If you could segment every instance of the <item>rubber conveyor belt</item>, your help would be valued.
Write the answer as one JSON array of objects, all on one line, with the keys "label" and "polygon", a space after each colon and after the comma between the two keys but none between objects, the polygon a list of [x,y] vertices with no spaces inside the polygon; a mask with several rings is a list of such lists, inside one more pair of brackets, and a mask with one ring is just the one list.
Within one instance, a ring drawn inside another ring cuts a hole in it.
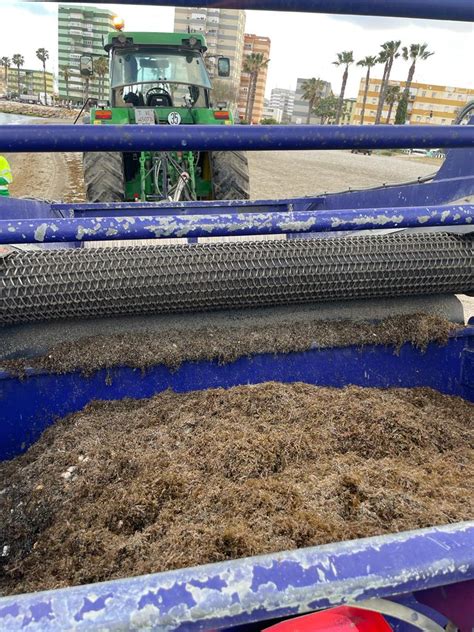
[{"label": "rubber conveyor belt", "polygon": [[0,259],[0,324],[42,320],[117,315],[141,314],[267,306],[327,300],[470,292],[474,286],[473,242],[471,237],[438,233],[396,233],[391,235],[326,239],[199,244],[186,246],[141,246],[31,251],[16,251]]}]

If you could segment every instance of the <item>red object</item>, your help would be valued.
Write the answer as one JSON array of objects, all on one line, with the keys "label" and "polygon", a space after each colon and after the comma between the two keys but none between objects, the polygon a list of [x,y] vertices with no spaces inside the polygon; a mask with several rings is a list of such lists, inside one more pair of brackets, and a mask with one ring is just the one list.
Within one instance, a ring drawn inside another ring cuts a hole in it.
[{"label": "red object", "polygon": [[112,119],[112,111],[110,110],[96,110],[95,114],[95,118],[99,120],[110,119]]},{"label": "red object", "polygon": [[217,119],[225,120],[229,120],[230,116],[228,111],[215,111],[214,114],[214,118]]},{"label": "red object", "polygon": [[392,629],[385,619],[381,614],[348,606],[341,606],[334,608],[288,620],[265,629],[265,632],[358,632],[392,632]]}]

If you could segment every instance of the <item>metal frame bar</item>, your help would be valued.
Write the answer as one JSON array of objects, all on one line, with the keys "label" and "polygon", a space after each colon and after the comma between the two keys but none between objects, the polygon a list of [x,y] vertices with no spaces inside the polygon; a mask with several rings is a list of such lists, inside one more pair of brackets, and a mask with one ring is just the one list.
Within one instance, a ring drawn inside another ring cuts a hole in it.
[{"label": "metal frame bar", "polygon": [[187,237],[211,237],[297,233],[363,230],[443,226],[474,225],[474,204],[458,206],[423,207],[328,211],[297,211],[260,213],[252,212],[190,215],[99,217],[20,220],[0,220],[0,244],[46,243],[127,239],[178,238]]},{"label": "metal frame bar", "polygon": [[372,148],[455,147],[474,147],[474,125],[458,126],[354,126],[295,125],[285,126],[247,126],[181,125],[177,126],[163,125],[124,126],[120,125],[83,125],[74,127],[61,125],[41,126],[34,125],[16,126],[0,126],[0,152],[35,152],[118,151],[122,152],[143,151],[173,151],[194,150],[205,151],[238,150],[256,151],[267,150],[326,150],[360,148]]},{"label": "metal frame bar", "polygon": [[474,522],[470,522],[363,539],[213,564],[199,567],[63,589],[8,597],[0,600],[0,627],[9,631],[46,629],[50,632],[69,629],[94,631],[120,629],[210,630],[303,613],[337,604],[391,596],[474,579],[474,564],[472,553]]},{"label": "metal frame bar", "polygon": [[[132,4],[143,5],[176,6],[181,7],[188,6],[214,8],[261,10],[293,12],[305,12],[335,14],[344,14],[370,16],[397,17],[462,21],[474,21],[474,6],[471,0],[303,0],[199,0],[134,0]],[[103,4],[113,4],[116,0],[101,0]],[[70,0],[70,4],[80,4],[83,0]],[[58,3],[63,0],[49,0]]]}]

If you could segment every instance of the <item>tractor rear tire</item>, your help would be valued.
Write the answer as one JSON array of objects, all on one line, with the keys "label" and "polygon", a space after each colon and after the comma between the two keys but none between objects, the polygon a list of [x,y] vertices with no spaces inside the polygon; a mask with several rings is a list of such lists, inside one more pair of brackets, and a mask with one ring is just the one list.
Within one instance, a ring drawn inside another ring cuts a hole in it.
[{"label": "tractor rear tire", "polygon": [[211,153],[211,162],[214,199],[219,200],[223,200],[250,199],[249,171],[246,152],[240,151],[218,151]]},{"label": "tractor rear tire", "polygon": [[83,156],[84,178],[87,202],[119,202],[124,201],[125,182],[122,153],[117,152],[86,152]]}]

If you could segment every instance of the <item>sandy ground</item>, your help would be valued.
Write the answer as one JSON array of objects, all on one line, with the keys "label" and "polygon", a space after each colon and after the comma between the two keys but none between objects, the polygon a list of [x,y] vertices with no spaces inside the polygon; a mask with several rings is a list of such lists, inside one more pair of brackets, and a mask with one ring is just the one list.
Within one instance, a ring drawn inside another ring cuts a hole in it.
[{"label": "sandy ground", "polygon": [[352,154],[347,151],[289,151],[285,152],[267,152],[249,153],[249,159],[251,178],[251,198],[264,198],[289,197],[301,195],[310,195],[344,190],[350,188],[362,188],[417,179],[435,172],[439,167],[439,161],[435,160],[430,164],[421,163],[412,157]]},{"label": "sandy ground", "polygon": [[10,189],[12,196],[19,197],[31,197],[57,201],[75,202],[84,200],[82,177],[82,158],[80,153],[64,154],[57,153],[41,154],[19,154],[6,154],[11,165],[14,178],[14,181]]},{"label": "sandy ground", "polygon": [[[278,198],[338,191],[350,188],[361,188],[416,179],[434,172],[439,168],[439,161],[422,162],[416,158],[401,156],[383,156],[379,155],[365,156],[344,151],[327,151],[297,152],[261,152],[249,154],[251,196],[255,199]],[[48,154],[7,154],[14,174],[14,182],[11,188],[12,195],[19,197],[23,196],[68,201],[80,201],[84,199],[81,154],[70,154],[52,153]]]},{"label": "sandy ground", "polygon": [[[253,199],[278,198],[317,194],[355,188],[361,188],[416,179],[434,172],[439,166],[438,161],[426,164],[410,157],[373,155],[365,156],[344,151],[295,152],[261,152],[249,154],[251,181],[251,195]],[[48,154],[8,154],[14,174],[14,182],[11,188],[12,195],[68,201],[79,201],[83,198],[81,154],[68,154],[52,153]]]}]

